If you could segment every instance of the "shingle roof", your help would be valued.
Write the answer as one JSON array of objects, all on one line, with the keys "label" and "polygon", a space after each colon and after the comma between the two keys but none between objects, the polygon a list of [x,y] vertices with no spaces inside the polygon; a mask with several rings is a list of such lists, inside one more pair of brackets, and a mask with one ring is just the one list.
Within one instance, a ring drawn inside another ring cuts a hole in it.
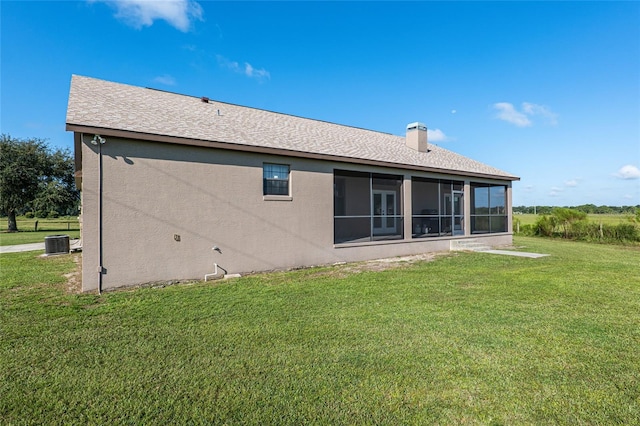
[{"label": "shingle roof", "polygon": [[147,135],[156,135],[197,141],[220,142],[245,149],[249,147],[283,150],[319,156],[340,157],[345,161],[360,162],[364,161],[386,163],[393,167],[430,170],[453,171],[463,174],[480,175],[509,180],[518,180],[515,176],[429,143],[429,152],[418,152],[406,146],[404,137],[231,104],[212,100],[206,103],[199,98],[74,75],[72,79],[66,119],[67,129],[95,128],[104,129],[103,133],[108,135],[108,129]]}]

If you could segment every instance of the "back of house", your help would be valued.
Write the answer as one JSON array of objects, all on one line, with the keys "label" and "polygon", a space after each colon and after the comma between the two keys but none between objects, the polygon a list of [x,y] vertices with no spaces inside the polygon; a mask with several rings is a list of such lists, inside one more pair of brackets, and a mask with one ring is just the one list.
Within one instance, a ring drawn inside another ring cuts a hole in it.
[{"label": "back of house", "polygon": [[408,125],[406,135],[399,136],[237,105],[73,75],[66,118],[67,130],[74,132],[77,183],[82,195],[83,291],[98,290],[169,280],[200,279],[216,270],[221,275],[344,262],[448,250],[453,242],[471,240],[494,246],[511,244],[511,184],[518,177],[428,143],[426,126],[418,121]]}]

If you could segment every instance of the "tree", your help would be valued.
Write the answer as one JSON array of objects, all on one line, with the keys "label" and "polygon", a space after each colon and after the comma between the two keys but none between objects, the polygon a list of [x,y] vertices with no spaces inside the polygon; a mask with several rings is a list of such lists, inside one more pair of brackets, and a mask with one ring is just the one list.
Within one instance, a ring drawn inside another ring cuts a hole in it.
[{"label": "tree", "polygon": [[[44,140],[36,138],[25,139],[13,138],[9,135],[1,134],[0,139],[0,208],[8,217],[8,232],[18,232],[16,214],[19,210],[36,203],[38,199],[50,208],[58,208],[68,205],[69,198],[77,197],[77,191],[73,184],[73,162],[67,150],[59,150],[51,151]],[[69,194],[62,195],[66,190]]]},{"label": "tree", "polygon": [[79,196],[79,191],[75,188],[74,171],[74,163],[72,158],[68,151],[59,151],[52,153],[49,157],[51,171],[48,176],[44,176],[40,183],[40,189],[36,197],[30,206],[34,211],[55,212],[60,215],[77,214],[78,210]]}]

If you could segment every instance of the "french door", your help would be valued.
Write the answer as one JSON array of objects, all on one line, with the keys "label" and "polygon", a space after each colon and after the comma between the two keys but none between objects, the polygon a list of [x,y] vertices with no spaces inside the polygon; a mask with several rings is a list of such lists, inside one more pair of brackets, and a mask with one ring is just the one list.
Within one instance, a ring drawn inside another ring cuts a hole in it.
[{"label": "french door", "polygon": [[374,235],[394,234],[397,232],[396,219],[396,191],[384,190],[374,190],[372,193],[373,197],[372,198],[373,224],[373,231]]}]

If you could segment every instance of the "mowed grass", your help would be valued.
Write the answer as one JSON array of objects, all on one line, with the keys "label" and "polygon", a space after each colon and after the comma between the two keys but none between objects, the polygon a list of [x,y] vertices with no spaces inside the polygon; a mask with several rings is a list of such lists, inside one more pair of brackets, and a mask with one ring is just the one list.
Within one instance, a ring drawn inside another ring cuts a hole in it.
[{"label": "mowed grass", "polygon": [[[78,217],[65,217],[54,219],[37,219],[35,218],[29,219],[22,217],[17,218],[17,224],[19,232],[10,233],[6,232],[8,225],[6,216],[0,219],[0,246],[35,243],[40,243],[44,242],[45,237],[52,235],[69,235],[71,239],[79,238],[80,234]],[[35,231],[35,222],[38,221],[38,231]]]},{"label": "mowed grass", "polygon": [[[631,215],[619,214],[588,214],[587,218],[590,222],[599,223],[606,225],[617,225],[621,223],[628,223]],[[515,224],[516,219],[520,221],[521,225],[534,225],[541,215],[534,214],[516,214],[512,216]]]},{"label": "mowed grass", "polygon": [[93,294],[70,294],[63,274],[75,269],[74,255],[38,259],[34,253],[0,254],[0,423],[11,424],[333,424],[638,424],[640,417],[640,250],[634,248],[517,237],[514,243],[529,251],[548,253],[550,257],[531,259],[476,253],[460,253],[438,256],[435,260],[386,271],[355,273],[336,267],[257,275],[233,280]]}]

